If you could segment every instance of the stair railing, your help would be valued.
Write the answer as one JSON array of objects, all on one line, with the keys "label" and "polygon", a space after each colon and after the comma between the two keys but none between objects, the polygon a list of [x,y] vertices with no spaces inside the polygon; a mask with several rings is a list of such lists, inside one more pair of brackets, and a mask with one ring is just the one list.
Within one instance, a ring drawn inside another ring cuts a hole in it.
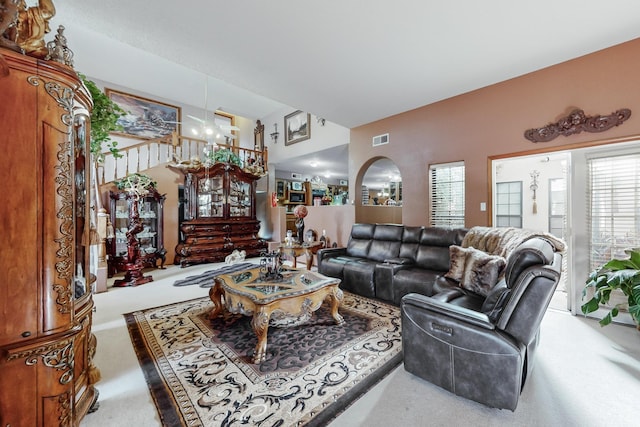
[{"label": "stair railing", "polygon": [[[99,185],[120,179],[130,174],[143,172],[148,169],[173,162],[189,161],[197,158],[202,161],[204,157],[204,150],[209,142],[205,140],[174,134],[162,138],[150,140],[119,149],[117,157],[109,152],[104,153],[104,160],[97,167],[97,176]],[[229,149],[240,158],[242,168],[249,168],[254,166],[261,167],[263,171],[267,172],[268,154],[267,149],[262,151],[235,146],[228,144],[216,144],[219,149]]]}]

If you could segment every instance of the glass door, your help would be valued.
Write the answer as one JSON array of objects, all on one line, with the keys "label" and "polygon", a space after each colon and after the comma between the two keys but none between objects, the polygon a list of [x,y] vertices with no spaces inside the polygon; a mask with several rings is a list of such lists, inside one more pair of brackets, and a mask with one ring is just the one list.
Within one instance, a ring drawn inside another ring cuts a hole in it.
[{"label": "glass door", "polygon": [[213,217],[220,218],[224,216],[224,206],[225,202],[224,193],[224,182],[223,175],[220,175],[211,177],[199,179],[197,185],[197,214],[199,218],[206,217]]},{"label": "glass door", "polygon": [[[91,194],[89,190],[91,186],[88,174],[89,168],[89,157],[87,151],[89,118],[88,113],[79,112],[74,115],[73,124],[73,131],[71,140],[73,151],[73,171],[74,181],[73,185],[74,201],[75,246],[74,281],[73,287],[74,297],[78,299],[85,295],[89,294],[91,284],[89,279],[90,269],[91,245],[99,242],[91,242],[90,215],[91,198],[87,195]],[[78,111],[87,111],[79,109]]]},{"label": "glass door", "polygon": [[251,183],[243,181],[232,175],[230,177],[229,200],[229,213],[230,217],[247,217],[251,216],[252,208],[252,200]]}]

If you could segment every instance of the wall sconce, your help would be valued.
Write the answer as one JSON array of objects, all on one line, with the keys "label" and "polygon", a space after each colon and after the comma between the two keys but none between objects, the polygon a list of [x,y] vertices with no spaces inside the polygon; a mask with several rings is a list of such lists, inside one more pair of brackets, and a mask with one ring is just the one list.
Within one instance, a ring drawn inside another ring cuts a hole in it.
[{"label": "wall sconce", "polygon": [[274,132],[270,134],[272,143],[275,144],[277,143],[278,138],[279,134],[277,128],[277,123],[274,123]]},{"label": "wall sconce", "polygon": [[321,125],[319,126],[325,126],[325,121],[326,121],[325,119],[321,117],[317,117],[317,123]]}]

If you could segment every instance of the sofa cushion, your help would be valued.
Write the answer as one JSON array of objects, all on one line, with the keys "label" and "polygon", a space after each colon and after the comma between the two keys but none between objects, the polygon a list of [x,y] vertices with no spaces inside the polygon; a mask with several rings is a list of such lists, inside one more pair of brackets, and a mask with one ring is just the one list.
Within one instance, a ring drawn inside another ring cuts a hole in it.
[{"label": "sofa cushion", "polygon": [[410,293],[417,293],[428,296],[433,295],[433,286],[438,276],[442,273],[420,268],[408,268],[397,271],[393,278],[393,302],[398,305],[399,305],[403,296]]},{"label": "sofa cushion", "polygon": [[367,297],[376,297],[374,281],[374,273],[377,262],[361,259],[359,260],[355,260],[345,263],[343,270],[343,279],[340,286],[342,289]]},{"label": "sofa cushion", "polygon": [[467,231],[465,228],[452,228],[430,227],[424,227],[421,234],[420,243],[421,245],[432,246],[443,246],[448,248],[451,245],[461,245],[463,239]]},{"label": "sofa cushion", "polygon": [[510,289],[506,285],[504,278],[499,281],[489,293],[484,301],[480,311],[486,314],[491,322],[495,323],[501,314],[507,299],[510,293]]},{"label": "sofa cushion", "polygon": [[450,257],[449,246],[429,246],[420,244],[417,249],[416,256],[416,266],[429,270],[444,272],[449,271],[449,259]]},{"label": "sofa cushion", "polygon": [[423,227],[415,226],[413,227],[409,226],[405,226],[402,237],[402,241],[400,249],[399,256],[401,258],[409,259],[413,262],[415,262],[416,254],[417,250],[420,240],[422,232]]},{"label": "sofa cushion", "polygon": [[370,246],[371,246],[371,240],[357,239],[351,239],[349,240],[347,248],[347,254],[352,257],[361,258],[367,258]]},{"label": "sofa cushion", "polygon": [[425,269],[445,272],[449,270],[449,247],[452,245],[460,245],[467,229],[454,229],[435,227],[426,227],[422,229],[419,245],[416,252],[416,265]]},{"label": "sofa cushion", "polygon": [[375,229],[373,239],[370,246],[367,258],[378,262],[382,262],[386,259],[397,258],[399,253],[403,232],[403,226],[387,224],[378,224]]},{"label": "sofa cushion", "polygon": [[356,258],[347,256],[340,256],[336,257],[327,258],[322,261],[322,271],[319,270],[320,273],[327,276],[336,278],[343,279],[343,273],[344,267],[347,263],[355,261],[360,258]]},{"label": "sofa cushion", "polygon": [[461,287],[475,293],[485,296],[487,296],[502,274],[506,264],[505,258],[495,255],[491,255],[471,247],[465,248],[455,245],[451,245],[449,249],[450,255],[450,269],[444,276],[459,281]]},{"label": "sofa cushion", "polygon": [[369,250],[374,234],[376,226],[375,224],[354,224],[352,227],[350,238],[346,248],[347,255],[354,257],[367,258]]}]

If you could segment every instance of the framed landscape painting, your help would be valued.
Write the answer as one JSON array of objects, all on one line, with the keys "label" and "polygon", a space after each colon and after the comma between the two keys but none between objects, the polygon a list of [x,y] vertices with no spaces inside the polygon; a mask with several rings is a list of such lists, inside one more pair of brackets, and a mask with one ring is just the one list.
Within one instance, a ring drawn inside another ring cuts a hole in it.
[{"label": "framed landscape painting", "polygon": [[144,139],[157,139],[169,135],[175,130],[179,135],[180,131],[181,111],[180,107],[175,106],[106,88],[105,92],[108,98],[110,99],[124,110],[125,114],[118,119],[117,124],[121,126],[124,130],[112,133],[130,137]]},{"label": "framed landscape painting", "polygon": [[299,110],[285,116],[285,145],[290,145],[310,138],[310,114]]}]

